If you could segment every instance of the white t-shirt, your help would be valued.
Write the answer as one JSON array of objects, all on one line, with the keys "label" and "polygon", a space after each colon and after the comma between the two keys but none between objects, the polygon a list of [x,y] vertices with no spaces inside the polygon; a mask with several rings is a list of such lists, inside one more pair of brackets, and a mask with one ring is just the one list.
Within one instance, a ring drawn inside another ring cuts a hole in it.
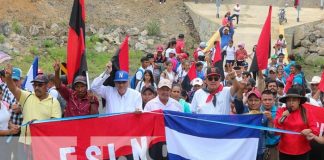
[{"label": "white t-shirt", "polygon": [[[138,82],[136,87],[135,90],[139,92],[141,92],[143,88],[145,85],[144,81],[143,80],[139,82]],[[153,86],[156,90],[157,88],[157,87],[155,83],[153,83]]]},{"label": "white t-shirt", "polygon": [[310,102],[309,100],[309,103],[315,106],[322,107],[323,106],[319,98],[318,100],[317,100],[313,98],[311,93],[309,93],[304,96],[308,98],[309,98]]},{"label": "white t-shirt", "polygon": [[[151,65],[147,67],[146,70],[150,70],[153,74],[154,69],[153,65]],[[143,71],[143,73],[144,73],[144,72]]]},{"label": "white t-shirt", "polygon": [[52,97],[57,99],[58,98],[58,94],[59,94],[54,85],[53,87],[51,87],[48,91],[48,92]]},{"label": "white t-shirt", "polygon": [[10,113],[9,109],[8,108],[3,102],[2,100],[0,103],[1,103],[0,106],[1,104],[0,113],[0,130],[8,130],[8,123],[10,119],[11,114]]},{"label": "white t-shirt", "polygon": [[183,108],[179,102],[174,99],[170,97],[166,105],[164,105],[160,100],[158,95],[157,97],[156,97],[148,102],[147,103],[145,106],[144,111],[151,111],[163,109],[161,110],[167,110],[174,111],[183,112]]},{"label": "white t-shirt", "polygon": [[173,48],[168,48],[165,52],[165,57],[169,58],[170,52],[176,53],[176,50]]},{"label": "white t-shirt", "polygon": [[223,115],[230,114],[230,103],[232,99],[231,93],[230,90],[231,87],[224,87],[222,91],[216,94],[216,100],[217,98],[216,104],[216,108],[213,104],[213,100],[207,103],[206,104],[206,100],[209,95],[210,94],[206,92],[202,89],[197,90],[194,95],[191,105],[191,110],[193,113],[202,114],[219,114]]},{"label": "white t-shirt", "polygon": [[226,60],[235,60],[235,48],[233,45],[232,47],[228,46],[224,46],[223,50],[226,50]]},{"label": "white t-shirt", "polygon": [[233,10],[233,14],[240,15],[240,6],[235,5],[234,9]]},{"label": "white t-shirt", "polygon": [[[136,80],[142,80],[143,76],[144,75],[145,69],[141,67],[137,70],[137,72],[136,72]],[[140,70],[142,70],[140,71]],[[141,71],[142,71],[142,72]]]},{"label": "white t-shirt", "polygon": [[176,82],[177,78],[174,72],[172,71],[173,72],[169,72],[165,71],[167,72],[163,72],[166,73],[166,78],[165,78],[162,76],[160,76],[160,80],[165,79],[169,79],[172,83],[175,82]]},{"label": "white t-shirt", "polygon": [[116,87],[106,86],[103,85],[103,82],[110,76],[104,73],[103,73],[92,82],[91,86],[91,90],[95,92],[98,95],[106,99],[106,112],[104,113],[115,113],[128,112],[132,112],[136,111],[136,109],[142,110],[142,101],[141,94],[135,90],[130,88],[128,88],[125,94],[121,96],[118,92]]}]

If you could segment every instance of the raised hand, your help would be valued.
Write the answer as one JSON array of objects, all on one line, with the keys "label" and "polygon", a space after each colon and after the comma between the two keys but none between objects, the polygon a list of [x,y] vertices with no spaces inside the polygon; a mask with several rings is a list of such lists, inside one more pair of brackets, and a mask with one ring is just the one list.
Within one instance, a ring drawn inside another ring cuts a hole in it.
[{"label": "raised hand", "polygon": [[106,73],[109,74],[111,73],[112,69],[112,64],[110,60],[106,65]]},{"label": "raised hand", "polygon": [[53,65],[54,71],[56,72],[60,71],[60,62],[57,60],[56,60]]}]

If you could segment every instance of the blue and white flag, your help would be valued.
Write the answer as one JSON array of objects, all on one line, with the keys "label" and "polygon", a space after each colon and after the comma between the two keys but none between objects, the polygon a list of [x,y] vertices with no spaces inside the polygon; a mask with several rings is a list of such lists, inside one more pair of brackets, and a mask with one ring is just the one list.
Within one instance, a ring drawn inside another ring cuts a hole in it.
[{"label": "blue and white flag", "polygon": [[[261,125],[262,115],[205,115],[191,114],[169,111],[164,111],[166,139],[168,154],[168,158],[172,160],[204,160],[208,159],[219,160],[255,160],[257,155],[258,145],[260,134],[260,130],[236,126],[235,124]],[[223,124],[227,122],[234,125]]]},{"label": "blue and white flag", "polygon": [[31,81],[33,81],[36,76],[37,76],[38,68],[38,58],[37,55],[34,59],[32,64],[29,70],[23,83],[22,84],[22,89],[29,91],[34,91]]}]

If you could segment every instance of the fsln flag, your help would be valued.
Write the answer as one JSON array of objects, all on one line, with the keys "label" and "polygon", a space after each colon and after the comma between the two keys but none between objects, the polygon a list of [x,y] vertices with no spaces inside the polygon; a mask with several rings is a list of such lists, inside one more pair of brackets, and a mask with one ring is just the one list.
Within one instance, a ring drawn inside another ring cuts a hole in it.
[{"label": "fsln flag", "polygon": [[319,83],[318,89],[322,92],[324,92],[324,69],[322,72],[320,84]]},{"label": "fsln flag", "polygon": [[74,0],[74,2],[71,14],[69,25],[70,26],[68,35],[67,50],[67,76],[68,82],[70,85],[73,81],[75,76],[80,75],[86,75],[87,67],[86,57],[85,52],[85,13],[84,0]]},{"label": "fsln flag", "polygon": [[252,61],[250,69],[250,71],[254,72],[260,70],[266,69],[267,67],[269,57],[271,53],[271,20],[272,6],[269,6],[269,9],[267,17],[260,34],[257,45],[255,54]]},{"label": "fsln flag", "polygon": [[254,125],[261,125],[262,115],[209,115],[189,114],[170,111],[164,111],[166,139],[168,154],[169,159],[186,160],[192,159],[197,160],[215,159],[220,160],[235,160],[239,159],[246,160],[251,160],[256,159],[260,132],[259,130],[245,128],[217,123],[212,122],[227,122]]},{"label": "fsln flag", "polygon": [[25,79],[23,83],[22,84],[22,88],[28,91],[34,91],[31,81],[33,81],[36,76],[37,76],[38,68],[38,59],[37,55],[34,59],[32,64],[29,69]]},{"label": "fsln flag", "polygon": [[182,89],[183,89],[188,92],[191,90],[191,84],[190,84],[193,79],[197,77],[196,68],[196,66],[194,62],[191,65],[191,66],[187,74],[184,78],[182,82],[181,83]]},{"label": "fsln flag", "polygon": [[127,35],[124,40],[123,42],[117,50],[115,54],[111,59],[112,65],[112,70],[109,77],[105,80],[104,85],[107,86],[114,86],[114,82],[113,80],[115,76],[116,71],[121,70],[125,71],[129,73],[129,49],[128,42],[129,36]]}]

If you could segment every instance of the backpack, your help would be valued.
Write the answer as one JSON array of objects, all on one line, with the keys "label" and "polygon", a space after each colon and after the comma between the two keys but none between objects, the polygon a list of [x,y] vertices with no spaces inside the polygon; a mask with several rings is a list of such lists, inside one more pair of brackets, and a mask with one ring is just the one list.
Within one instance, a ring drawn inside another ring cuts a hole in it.
[{"label": "backpack", "polygon": [[138,69],[134,75],[131,79],[130,82],[130,88],[135,89],[136,87],[136,76],[137,72],[141,72],[142,76],[144,75],[144,71],[139,69]]}]

